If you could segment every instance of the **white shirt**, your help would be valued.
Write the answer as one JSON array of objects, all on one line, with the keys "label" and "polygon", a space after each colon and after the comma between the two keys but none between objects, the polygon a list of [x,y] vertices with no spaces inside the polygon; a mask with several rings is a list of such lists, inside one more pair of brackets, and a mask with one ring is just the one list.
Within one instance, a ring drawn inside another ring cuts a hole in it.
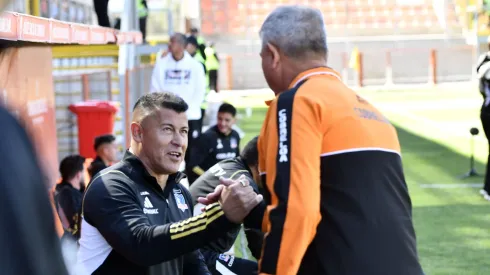
[{"label": "white shirt", "polygon": [[150,92],[172,92],[179,96],[188,104],[189,108],[186,113],[189,120],[197,120],[201,119],[201,111],[200,106],[204,100],[206,89],[204,68],[202,64],[196,60],[185,51],[182,60],[176,61],[171,54],[157,60],[152,76]]}]

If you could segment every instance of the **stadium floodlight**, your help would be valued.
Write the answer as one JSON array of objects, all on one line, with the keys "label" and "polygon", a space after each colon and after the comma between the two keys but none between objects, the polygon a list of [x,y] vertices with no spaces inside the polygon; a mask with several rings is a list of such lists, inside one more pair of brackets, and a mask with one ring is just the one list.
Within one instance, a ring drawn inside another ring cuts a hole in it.
[{"label": "stadium floodlight", "polygon": [[470,146],[471,150],[470,155],[470,169],[468,172],[461,176],[461,179],[472,177],[481,177],[482,175],[477,172],[474,165],[475,165],[474,160],[474,140],[475,136],[479,134],[479,132],[478,128],[474,128],[474,127],[470,129],[471,138],[470,141]]}]

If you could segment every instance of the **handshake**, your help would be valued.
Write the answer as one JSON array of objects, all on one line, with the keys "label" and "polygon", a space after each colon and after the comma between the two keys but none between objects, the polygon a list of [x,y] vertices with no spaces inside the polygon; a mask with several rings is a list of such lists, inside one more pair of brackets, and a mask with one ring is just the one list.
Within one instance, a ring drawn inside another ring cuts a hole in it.
[{"label": "handshake", "polygon": [[255,193],[248,180],[242,175],[238,180],[226,179],[222,177],[219,179],[221,184],[216,187],[213,193],[208,194],[207,196],[198,198],[198,202],[204,205],[208,205],[217,202],[219,202],[228,220],[237,224],[241,224],[245,218],[256,206],[262,202],[263,196]]}]

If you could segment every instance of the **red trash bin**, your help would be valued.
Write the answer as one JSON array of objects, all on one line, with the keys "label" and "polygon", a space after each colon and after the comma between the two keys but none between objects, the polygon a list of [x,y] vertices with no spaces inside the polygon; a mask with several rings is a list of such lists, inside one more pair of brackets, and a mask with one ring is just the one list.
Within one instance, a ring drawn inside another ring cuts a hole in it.
[{"label": "red trash bin", "polygon": [[118,110],[117,103],[113,102],[92,100],[90,101],[80,102],[69,106],[70,111],[77,115],[78,125],[78,132],[79,154],[87,158],[95,158],[95,152],[93,146],[95,137],[106,134],[112,134],[114,129],[115,115]]}]

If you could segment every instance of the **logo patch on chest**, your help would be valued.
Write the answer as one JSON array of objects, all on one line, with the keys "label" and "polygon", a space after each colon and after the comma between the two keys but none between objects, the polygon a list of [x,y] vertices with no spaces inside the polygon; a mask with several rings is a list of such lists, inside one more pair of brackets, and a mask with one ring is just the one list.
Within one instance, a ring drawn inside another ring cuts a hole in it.
[{"label": "logo patch on chest", "polygon": [[230,146],[232,149],[236,149],[238,145],[237,139],[233,137],[230,139]]},{"label": "logo patch on chest", "polygon": [[149,197],[145,197],[144,204],[143,212],[146,214],[159,214],[157,208],[155,208],[149,199]]},{"label": "logo patch on chest", "polygon": [[183,195],[181,190],[179,189],[174,189],[173,191],[176,203],[178,208],[184,212],[188,209],[188,206]]}]

